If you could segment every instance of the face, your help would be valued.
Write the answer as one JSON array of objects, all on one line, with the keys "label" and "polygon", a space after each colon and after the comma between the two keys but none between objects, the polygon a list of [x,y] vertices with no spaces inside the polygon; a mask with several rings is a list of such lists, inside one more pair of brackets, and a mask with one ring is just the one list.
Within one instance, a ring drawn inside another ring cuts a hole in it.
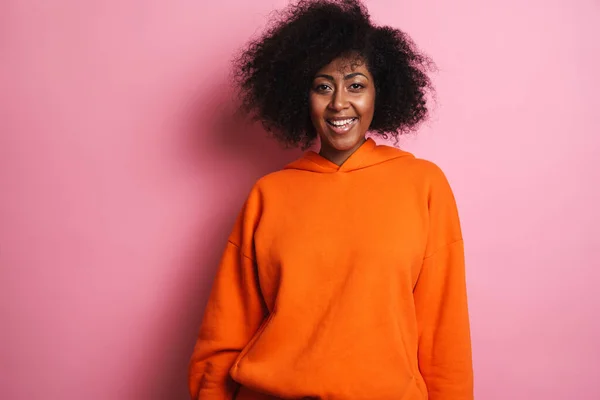
[{"label": "face", "polygon": [[375,86],[373,78],[364,61],[340,57],[320,69],[315,76],[310,92],[310,110],[311,120],[321,140],[321,155],[340,166],[350,155],[364,143],[366,134],[373,118],[375,107]]}]

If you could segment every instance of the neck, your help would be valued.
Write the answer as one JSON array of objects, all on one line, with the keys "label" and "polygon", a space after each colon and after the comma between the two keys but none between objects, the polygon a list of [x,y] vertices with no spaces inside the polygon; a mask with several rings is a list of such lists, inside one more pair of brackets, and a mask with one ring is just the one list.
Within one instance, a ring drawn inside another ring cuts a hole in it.
[{"label": "neck", "polygon": [[349,149],[345,150],[339,150],[332,147],[323,142],[322,141],[321,148],[318,154],[326,159],[339,166],[340,166],[356,151],[366,142],[366,137],[363,137],[356,145]]}]

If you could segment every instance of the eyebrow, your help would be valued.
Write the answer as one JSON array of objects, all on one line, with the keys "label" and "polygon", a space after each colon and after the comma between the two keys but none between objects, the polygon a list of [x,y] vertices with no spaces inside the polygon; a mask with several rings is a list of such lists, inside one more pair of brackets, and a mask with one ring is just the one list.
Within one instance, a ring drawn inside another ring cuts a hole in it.
[{"label": "eyebrow", "polygon": [[[363,73],[357,72],[355,72],[344,76],[344,80],[348,80],[356,76],[360,75],[364,77],[368,80],[369,78],[365,75]],[[327,79],[331,81],[334,81],[334,78],[330,75],[322,74],[320,74],[314,77],[317,78],[321,77]]]}]

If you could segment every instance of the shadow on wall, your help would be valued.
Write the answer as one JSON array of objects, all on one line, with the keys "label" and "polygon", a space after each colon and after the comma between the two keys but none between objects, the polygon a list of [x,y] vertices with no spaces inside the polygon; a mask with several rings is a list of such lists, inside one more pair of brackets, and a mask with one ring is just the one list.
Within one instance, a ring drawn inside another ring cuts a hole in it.
[{"label": "shadow on wall", "polygon": [[[179,264],[174,266],[179,276],[168,290],[175,293],[169,293],[170,314],[159,319],[161,323],[168,321],[168,326],[159,326],[161,334],[155,333],[160,341],[151,351],[161,350],[163,354],[156,354],[148,379],[148,387],[140,391],[144,399],[188,399],[187,382],[187,366],[197,335],[212,282],[228,236],[237,215],[251,187],[259,177],[281,168],[286,164],[301,155],[300,150],[285,150],[274,140],[268,137],[259,124],[253,124],[234,117],[235,104],[230,91],[225,92],[222,88],[228,85],[224,84],[204,91],[192,101],[188,110],[184,113],[185,125],[181,132],[183,157],[193,164],[200,181],[202,206],[211,208],[203,212],[204,218],[199,224],[191,243],[193,248]],[[218,98],[213,95],[220,92]]]}]

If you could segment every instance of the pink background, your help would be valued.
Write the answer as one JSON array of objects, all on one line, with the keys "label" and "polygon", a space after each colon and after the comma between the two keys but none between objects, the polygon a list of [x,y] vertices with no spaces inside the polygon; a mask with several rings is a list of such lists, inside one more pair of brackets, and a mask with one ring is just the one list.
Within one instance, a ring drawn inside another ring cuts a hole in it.
[{"label": "pink background", "polygon": [[[263,26],[268,12],[287,3],[283,0],[242,1],[4,0],[0,5],[0,399],[186,399],[186,368],[216,264],[237,211],[254,180],[297,156],[265,140],[259,129],[244,129],[220,118],[228,104],[228,62],[234,50]],[[367,3],[375,21],[404,28],[437,62],[438,103],[431,120],[417,136],[405,139],[402,146],[441,165],[451,181],[459,203],[466,240],[477,396],[480,400],[585,400],[600,399],[600,308],[598,290],[600,274],[600,135],[598,90],[600,86],[600,3],[596,1],[541,0],[447,1],[372,0]]]}]

